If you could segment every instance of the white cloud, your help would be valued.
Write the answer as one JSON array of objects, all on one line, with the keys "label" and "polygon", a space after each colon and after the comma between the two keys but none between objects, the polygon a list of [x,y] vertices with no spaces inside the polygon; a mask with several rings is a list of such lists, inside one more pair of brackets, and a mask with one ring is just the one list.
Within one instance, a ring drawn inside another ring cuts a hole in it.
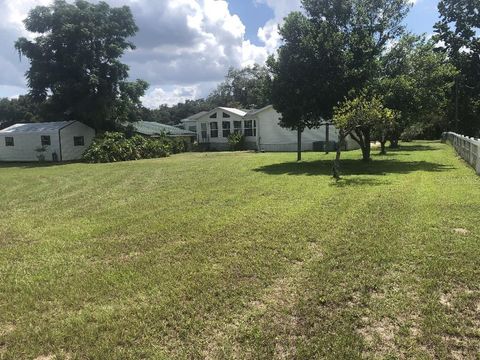
[{"label": "white cloud", "polygon": [[278,31],[278,27],[282,24],[285,17],[292,11],[301,11],[301,0],[253,0],[259,4],[264,4],[270,7],[274,13],[274,18],[269,20],[264,26],[258,29],[258,37],[263,42],[268,53],[273,53],[279,46],[281,42],[281,37]]},{"label": "white cloud", "polygon": [[181,102],[184,102],[189,99],[193,99],[199,96],[199,86],[190,86],[180,87],[178,86],[169,91],[163,89],[159,87],[154,88],[148,91],[146,95],[142,99],[142,101],[145,106],[149,108],[156,108],[163,104],[168,104],[166,105],[171,106]]},{"label": "white cloud", "polygon": [[[132,79],[141,78],[147,80],[151,85],[151,89],[144,100],[147,106],[156,106],[161,99],[171,105],[179,99],[193,98],[206,95],[218,82],[222,81],[229,67],[239,67],[264,62],[269,54],[274,52],[280,40],[276,26],[288,12],[299,7],[299,0],[243,0],[263,2],[274,10],[275,17],[259,30],[260,47],[245,38],[246,28],[239,16],[232,14],[226,0],[106,0],[113,6],[129,5],[140,30],[133,40],[137,47],[136,51],[128,51],[123,60],[131,67],[130,74]],[[17,54],[13,48],[13,42],[20,36],[33,36],[25,31],[23,21],[32,7],[39,5],[47,5],[54,0],[0,0],[0,9],[4,20],[0,25],[0,65],[9,71],[0,75],[0,97],[8,93],[1,90],[24,87],[26,93],[26,84],[23,74],[28,64],[26,58],[20,63]]]}]

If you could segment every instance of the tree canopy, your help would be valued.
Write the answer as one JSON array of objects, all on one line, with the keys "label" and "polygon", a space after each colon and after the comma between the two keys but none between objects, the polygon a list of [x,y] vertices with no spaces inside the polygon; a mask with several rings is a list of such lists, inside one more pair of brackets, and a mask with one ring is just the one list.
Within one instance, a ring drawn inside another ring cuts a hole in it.
[{"label": "tree canopy", "polygon": [[51,6],[38,6],[32,9],[24,22],[27,30],[40,35],[31,40],[22,37],[15,42],[16,49],[30,60],[30,67],[26,74],[31,97],[36,101],[44,103],[46,112],[53,118],[79,120],[98,129],[107,129],[124,120],[133,120],[135,109],[126,110],[127,106],[139,108],[139,100],[148,85],[142,81],[130,85],[127,81],[129,68],[119,60],[128,49],[134,49],[134,45],[129,40],[138,30],[129,7],[125,6],[114,8],[103,2],[95,4],[82,0],[76,0],[72,5],[63,0],[56,0]]},{"label": "tree canopy", "polygon": [[[409,4],[407,0],[302,0],[306,13],[294,12],[287,17],[280,31],[283,41],[276,58],[270,58],[269,65],[273,75],[272,88],[272,103],[282,116],[281,124],[285,127],[301,131],[305,128],[318,127],[324,119],[331,119],[335,106],[353,93],[361,91],[379,75],[379,58],[383,53],[389,41],[397,38],[403,31],[402,21],[408,12]],[[298,159],[300,157],[300,144]]]},{"label": "tree canopy", "polygon": [[372,86],[372,92],[382,96],[386,106],[397,111],[398,115],[398,121],[395,128],[390,134],[391,143],[396,145],[402,133],[411,133],[414,128],[417,135],[428,134],[434,137],[438,138],[440,132],[449,128],[446,122],[449,97],[457,71],[444,53],[438,51],[436,43],[433,39],[427,40],[424,35],[420,36],[406,34],[380,57],[380,75]]},{"label": "tree canopy", "polygon": [[459,69],[460,73],[456,79],[456,85],[453,90],[449,108],[450,128],[466,135],[480,135],[480,11],[480,0],[441,0],[438,5],[440,19],[435,26],[436,40],[443,45],[443,50],[448,56],[451,62]]}]

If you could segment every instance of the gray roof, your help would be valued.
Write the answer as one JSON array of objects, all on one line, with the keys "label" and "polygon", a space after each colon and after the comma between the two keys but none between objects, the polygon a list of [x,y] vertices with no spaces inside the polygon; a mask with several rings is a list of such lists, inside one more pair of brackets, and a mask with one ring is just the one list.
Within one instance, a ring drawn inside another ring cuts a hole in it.
[{"label": "gray roof", "polygon": [[55,122],[33,123],[22,123],[13,125],[7,128],[0,131],[0,134],[29,133],[51,133],[59,130],[66,126],[68,126],[76,121],[61,121],[59,122]]},{"label": "gray roof", "polygon": [[131,123],[136,132],[144,135],[151,136],[159,135],[163,133],[172,136],[196,136],[194,132],[187,131],[178,127],[168,125],[155,122],[138,121],[140,122]]},{"label": "gray roof", "polygon": [[202,111],[198,113],[197,113],[186,118],[181,120],[182,123],[190,121],[194,121],[198,119],[204,115],[208,113],[208,111]]}]

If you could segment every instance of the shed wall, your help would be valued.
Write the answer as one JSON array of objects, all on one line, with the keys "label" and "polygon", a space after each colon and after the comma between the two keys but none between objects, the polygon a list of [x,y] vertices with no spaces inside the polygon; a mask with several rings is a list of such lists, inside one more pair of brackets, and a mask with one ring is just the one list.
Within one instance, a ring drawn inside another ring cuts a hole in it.
[{"label": "shed wall", "polygon": [[[60,135],[62,156],[61,161],[70,161],[77,160],[81,159],[83,154],[87,149],[90,145],[95,137],[95,130],[84,124],[80,122],[75,122],[71,124],[60,130]],[[74,146],[74,137],[83,135],[84,139],[84,146]]]},{"label": "shed wall", "polygon": [[[24,162],[39,161],[39,156],[42,154],[36,151],[36,149],[41,148],[41,136],[46,135],[50,136],[51,144],[50,146],[46,146],[46,151],[42,153],[46,161],[52,161],[52,154],[56,153],[58,157],[60,154],[60,144],[58,134],[58,132],[46,132],[44,133],[38,132],[32,133],[23,133],[1,134],[0,137],[0,161],[17,161]],[[14,137],[14,146],[6,146],[5,137]]]}]

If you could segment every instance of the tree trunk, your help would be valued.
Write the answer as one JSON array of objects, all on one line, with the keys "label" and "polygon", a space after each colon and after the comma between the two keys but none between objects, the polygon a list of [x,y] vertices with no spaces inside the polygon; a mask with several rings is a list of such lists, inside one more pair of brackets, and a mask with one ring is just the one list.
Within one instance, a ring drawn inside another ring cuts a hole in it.
[{"label": "tree trunk", "polygon": [[398,142],[399,144],[399,136],[396,132],[395,134],[393,134],[390,140],[390,148],[395,149],[399,147]]},{"label": "tree trunk", "polygon": [[385,132],[383,132],[381,136],[380,145],[381,145],[381,149],[380,154],[382,155],[386,155],[386,144],[387,140]]},{"label": "tree trunk", "polygon": [[381,148],[380,154],[382,155],[386,155],[386,140],[382,140],[381,142],[380,140]]},{"label": "tree trunk", "polygon": [[302,132],[303,130],[299,127],[297,130],[297,162],[300,162],[302,159]]},{"label": "tree trunk", "polygon": [[342,131],[344,130],[340,130],[339,132],[338,145],[337,143],[336,155],[333,166],[333,176],[336,180],[336,181],[340,180],[341,177],[340,172],[340,161],[342,148],[344,145],[345,137],[346,137],[344,132]]},{"label": "tree trunk", "polygon": [[362,148],[362,155],[363,161],[369,161],[371,160],[370,156],[371,152],[371,146],[370,133],[370,129],[368,128],[369,129],[365,129],[361,132],[363,132],[364,141],[364,145]]}]

